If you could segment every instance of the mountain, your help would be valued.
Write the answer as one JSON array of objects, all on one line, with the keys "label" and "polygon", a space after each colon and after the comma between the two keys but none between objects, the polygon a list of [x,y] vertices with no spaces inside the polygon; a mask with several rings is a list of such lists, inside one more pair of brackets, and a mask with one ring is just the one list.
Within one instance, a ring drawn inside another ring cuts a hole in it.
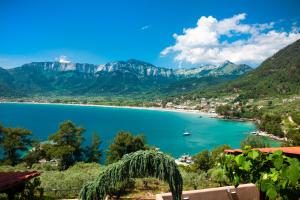
[{"label": "mountain", "polygon": [[187,69],[177,69],[175,72],[177,76],[185,78],[190,78],[207,76],[209,73],[211,71],[218,68],[218,66],[214,65],[206,65],[204,66],[200,66],[195,68]]},{"label": "mountain", "polygon": [[229,61],[224,62],[222,65],[215,69],[210,71],[208,75],[209,76],[223,76],[227,75],[236,76],[242,75],[251,71],[254,69],[249,66],[244,64],[240,64],[238,65],[233,63]]},{"label": "mountain", "polygon": [[247,65],[237,65],[227,62],[219,66],[208,66],[184,70],[176,70],[157,67],[149,63],[132,59],[127,61],[120,61],[110,62],[106,64],[98,65],[84,63],[58,62],[34,62],[26,64],[16,68],[8,69],[0,69],[0,94],[3,96],[12,96],[49,95],[124,95],[150,93],[160,92],[167,93],[169,89],[176,93],[187,92],[197,88],[234,79],[238,76],[248,72]]},{"label": "mountain", "polygon": [[121,61],[113,62],[102,65],[85,64],[75,63],[47,62],[36,62],[25,64],[20,67],[7,70],[5,71],[14,78],[10,83],[12,87],[17,88],[20,94],[48,94],[71,95],[82,95],[90,93],[100,94],[113,93],[124,93],[137,92],[151,89],[162,84],[170,83],[175,80],[175,78],[172,70],[170,69],[156,67],[148,63],[136,60],[129,60],[125,62]]},{"label": "mountain", "polygon": [[16,69],[24,69],[24,68],[28,69],[45,71],[60,72],[76,71],[80,73],[92,74],[96,76],[98,75],[118,72],[135,74],[139,78],[143,78],[152,76],[157,77],[169,77],[173,75],[173,70],[164,68],[160,68],[148,63],[141,61],[132,59],[127,61],[117,61],[108,63],[104,65],[83,64],[79,63],[63,62],[35,62],[24,65]]},{"label": "mountain", "polygon": [[0,96],[9,95],[14,95],[14,88],[11,86],[11,82],[13,82],[13,76],[6,70],[0,67]]},{"label": "mountain", "polygon": [[98,69],[97,70],[98,73],[111,73],[115,72],[128,73],[133,74],[137,76],[137,78],[141,79],[149,77],[164,78],[171,78],[175,76],[173,70],[171,69],[157,67],[151,64],[141,61],[133,59],[131,59],[127,61],[126,62],[122,61],[108,63],[104,65],[99,65]]},{"label": "mountain", "polygon": [[[260,96],[269,96],[297,94],[300,94],[300,40],[295,42],[282,49],[272,56],[264,61],[261,65],[254,70],[243,76],[231,82],[221,85],[218,90],[226,93],[235,92],[241,93],[252,98]],[[217,90],[214,87],[213,90]]]},{"label": "mountain", "polygon": [[203,77],[207,77],[214,76],[212,77],[225,76],[236,76],[245,74],[252,70],[250,66],[243,64],[238,65],[233,63],[229,61],[227,61],[223,63],[224,64],[218,66],[212,65],[201,66],[196,68],[188,69],[180,69],[175,72],[178,76],[189,77],[189,78],[193,77],[199,78]]}]

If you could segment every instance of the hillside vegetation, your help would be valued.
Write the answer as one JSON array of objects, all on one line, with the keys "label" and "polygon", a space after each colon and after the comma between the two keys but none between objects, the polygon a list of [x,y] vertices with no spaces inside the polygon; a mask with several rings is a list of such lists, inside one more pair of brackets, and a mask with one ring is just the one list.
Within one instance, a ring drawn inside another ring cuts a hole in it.
[{"label": "hillside vegetation", "polygon": [[242,77],[223,85],[219,86],[216,90],[220,90],[224,93],[239,93],[244,95],[250,98],[262,97],[267,96],[278,96],[285,95],[300,94],[300,39],[294,43],[284,48],[271,57],[264,61],[261,65],[251,72]]}]

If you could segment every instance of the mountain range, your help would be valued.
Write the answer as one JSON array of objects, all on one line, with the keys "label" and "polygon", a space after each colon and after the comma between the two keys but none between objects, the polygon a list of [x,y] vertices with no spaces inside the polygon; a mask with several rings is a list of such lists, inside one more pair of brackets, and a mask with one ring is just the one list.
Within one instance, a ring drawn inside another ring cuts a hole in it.
[{"label": "mountain range", "polygon": [[211,85],[234,79],[246,73],[250,72],[252,68],[246,65],[238,65],[228,61],[218,66],[209,65],[196,67],[191,69],[174,69],[157,67],[149,63],[132,59],[127,61],[116,61],[100,65],[64,62],[34,62],[22,65],[22,66],[10,69],[6,69],[0,68],[0,96],[16,96],[45,95],[112,95],[128,95],[136,93],[155,92],[167,93],[168,91],[177,93],[191,91],[201,86]]},{"label": "mountain range", "polygon": [[300,40],[299,40],[282,49],[272,56],[264,61],[261,65],[254,69],[244,64],[238,65],[228,61],[218,66],[212,65],[208,65],[187,69],[181,69],[163,68],[155,66],[149,63],[133,59],[126,61],[117,61],[99,65],[63,62],[32,62],[15,68],[7,69],[0,68],[0,97],[29,97],[33,95],[72,96],[83,96],[87,95],[92,96],[128,96],[132,98],[139,94],[141,97],[174,96],[183,94],[192,95],[210,95],[217,96],[221,94],[231,94],[236,93],[244,95],[247,98],[254,98],[268,96],[300,94]]}]

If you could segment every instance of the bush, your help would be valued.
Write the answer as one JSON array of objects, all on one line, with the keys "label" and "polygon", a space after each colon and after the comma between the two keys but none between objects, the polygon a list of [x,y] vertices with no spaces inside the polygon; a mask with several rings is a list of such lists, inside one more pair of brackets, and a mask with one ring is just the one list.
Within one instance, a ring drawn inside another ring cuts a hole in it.
[{"label": "bush", "polygon": [[51,196],[55,195],[56,198],[72,198],[77,197],[80,190],[83,185],[88,182],[95,180],[104,167],[102,167],[97,163],[83,163],[79,162],[74,165],[68,169],[64,171],[44,171],[40,177],[41,181],[41,186],[46,191],[44,192]]},{"label": "bush", "polygon": [[191,172],[187,172],[183,170],[182,169],[181,173],[183,180],[184,188],[188,190],[190,189],[197,190],[195,189],[205,188],[207,185],[207,174],[205,172],[199,173]]},{"label": "bush", "polygon": [[47,171],[51,171],[60,170],[58,169],[60,168],[53,163],[47,162],[45,163],[37,163],[33,164],[31,168],[32,170]]},{"label": "bush", "polygon": [[213,168],[208,171],[208,175],[210,176],[211,180],[219,184],[220,187],[224,185],[228,185],[230,181],[229,182],[229,178],[226,175],[226,173],[224,169],[219,167],[215,168]]},{"label": "bush", "polygon": [[197,170],[201,170],[206,171],[212,167],[211,156],[209,151],[207,150],[205,150],[199,153],[194,156],[193,157],[194,163],[193,165]]},{"label": "bush", "polygon": [[132,178],[125,180],[122,182],[117,183],[117,184],[110,192],[109,190],[109,195],[110,197],[114,197],[114,198],[118,199],[122,196],[121,195],[127,194],[125,193],[132,191],[135,187],[135,183],[134,179],[130,179]]},{"label": "bush", "polygon": [[236,156],[232,155],[226,155],[225,168],[226,174],[232,183],[237,187],[241,183],[248,183],[250,182],[255,183],[262,192],[265,192],[269,199],[297,199],[300,195],[300,162],[295,158],[290,158],[284,155],[282,155],[282,151],[277,151],[274,153],[268,154],[264,154],[256,150],[251,150],[245,149],[242,154]]},{"label": "bush", "polygon": [[0,171],[2,172],[17,171],[24,171],[28,170],[26,165],[25,163],[21,163],[14,166],[8,165],[0,165]]}]

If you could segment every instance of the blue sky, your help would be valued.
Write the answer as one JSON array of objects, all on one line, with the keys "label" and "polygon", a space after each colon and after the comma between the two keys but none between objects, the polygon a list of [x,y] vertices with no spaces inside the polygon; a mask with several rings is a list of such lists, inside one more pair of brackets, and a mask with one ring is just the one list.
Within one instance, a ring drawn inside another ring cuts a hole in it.
[{"label": "blue sky", "polygon": [[73,62],[81,62],[99,64],[116,60],[126,60],[132,58],[143,60],[162,67],[186,67],[204,64],[219,64],[225,60],[229,60],[239,63],[245,63],[256,66],[264,59],[282,47],[300,38],[299,30],[300,22],[300,1],[294,0],[265,0],[212,0],[208,1],[192,0],[145,0],[93,1],[87,0],[83,1],[45,0],[0,0],[0,66],[7,68],[14,67],[32,61],[52,61],[62,55]]}]

